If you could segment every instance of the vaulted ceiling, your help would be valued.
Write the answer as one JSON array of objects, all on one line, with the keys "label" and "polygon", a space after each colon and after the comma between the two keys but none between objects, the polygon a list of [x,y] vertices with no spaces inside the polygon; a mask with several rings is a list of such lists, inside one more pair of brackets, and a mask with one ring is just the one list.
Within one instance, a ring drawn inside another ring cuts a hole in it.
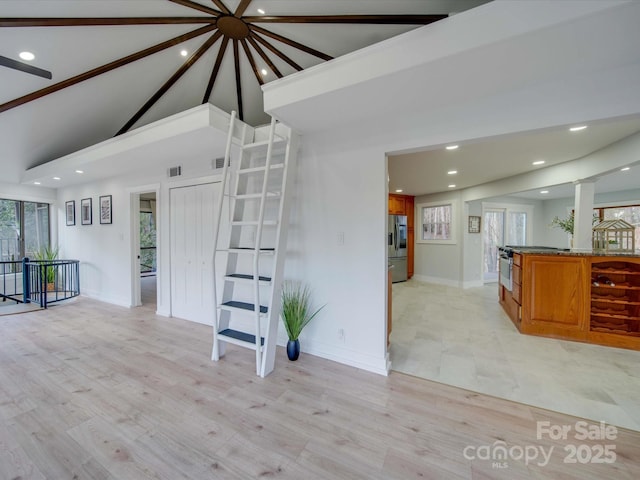
[{"label": "vaulted ceiling", "polygon": [[2,182],[17,182],[24,170],[207,101],[227,111],[236,110],[247,123],[257,125],[268,121],[263,111],[261,85],[404,32],[487,2],[483,0],[96,0],[3,0],[0,5],[0,55],[18,61],[19,52],[32,51],[36,58],[28,63],[53,73],[51,80],[10,68],[0,68],[0,131]]}]

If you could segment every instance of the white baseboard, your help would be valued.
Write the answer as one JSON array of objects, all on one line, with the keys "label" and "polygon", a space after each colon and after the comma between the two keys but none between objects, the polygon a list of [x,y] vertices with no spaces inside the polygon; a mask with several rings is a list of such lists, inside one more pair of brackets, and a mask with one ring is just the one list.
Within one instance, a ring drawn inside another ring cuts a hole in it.
[{"label": "white baseboard", "polygon": [[86,297],[95,300],[119,306],[127,308],[131,308],[131,304],[128,298],[127,300],[111,297],[107,297],[95,291],[82,290],[80,296]]},{"label": "white baseboard", "polygon": [[485,283],[481,280],[471,280],[473,281],[469,281],[463,282],[462,288],[466,289],[469,288],[483,287]]},{"label": "white baseboard", "polygon": [[375,357],[358,353],[342,348],[338,348],[332,345],[322,344],[306,339],[301,339],[301,352],[307,354],[312,355],[346,365],[381,375],[387,376],[389,372],[388,367],[388,362],[386,357]]}]

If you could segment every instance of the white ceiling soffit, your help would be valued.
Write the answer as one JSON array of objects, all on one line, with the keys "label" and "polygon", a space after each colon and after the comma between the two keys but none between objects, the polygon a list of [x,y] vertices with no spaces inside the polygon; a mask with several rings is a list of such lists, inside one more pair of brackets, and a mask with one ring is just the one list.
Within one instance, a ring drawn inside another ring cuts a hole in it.
[{"label": "white ceiling soffit", "polygon": [[200,159],[209,164],[214,158],[224,155],[227,136],[228,114],[209,104],[205,104],[166,118],[111,139],[107,140],[44,164],[27,170],[22,177],[22,184],[32,184],[36,182],[44,187],[57,188],[103,180],[111,177],[139,172],[149,172],[154,175],[162,174],[164,169],[183,163],[188,163],[195,159]]}]

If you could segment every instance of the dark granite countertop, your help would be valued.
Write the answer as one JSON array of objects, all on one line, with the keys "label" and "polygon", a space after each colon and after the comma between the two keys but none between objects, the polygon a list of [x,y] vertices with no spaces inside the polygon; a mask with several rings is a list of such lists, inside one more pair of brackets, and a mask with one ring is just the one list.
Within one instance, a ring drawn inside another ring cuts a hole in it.
[{"label": "dark granite countertop", "polygon": [[633,257],[635,258],[640,257],[640,251],[636,250],[635,252],[620,252],[608,251],[610,252],[596,251],[589,252],[587,251],[573,251],[566,249],[536,249],[522,248],[524,249],[513,248],[513,252],[524,255],[570,256],[582,256],[605,257]]}]

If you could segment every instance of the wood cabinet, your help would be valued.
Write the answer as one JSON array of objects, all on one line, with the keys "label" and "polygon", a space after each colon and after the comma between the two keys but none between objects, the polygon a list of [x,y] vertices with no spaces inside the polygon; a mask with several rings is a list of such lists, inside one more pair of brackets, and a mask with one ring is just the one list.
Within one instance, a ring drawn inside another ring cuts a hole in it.
[{"label": "wood cabinet", "polygon": [[389,208],[389,214],[402,215],[406,215],[406,196],[403,195],[389,194],[389,200],[388,198]]},{"label": "wood cabinet", "polygon": [[521,333],[580,341],[610,346],[640,350],[640,258],[628,257],[568,255],[514,254],[512,273],[512,292],[500,285],[500,303]]},{"label": "wood cabinet", "polygon": [[631,344],[640,343],[640,259],[630,259],[620,260],[609,258],[600,258],[593,261],[591,265],[591,284],[589,326],[589,337],[596,341],[603,338],[616,340],[616,346],[624,346]]},{"label": "wood cabinet", "polygon": [[415,222],[414,201],[414,197],[409,195],[389,194],[388,203],[388,213],[396,215],[405,215],[407,218],[407,278],[411,278],[414,273],[414,261],[415,239],[415,230],[414,226]]}]

